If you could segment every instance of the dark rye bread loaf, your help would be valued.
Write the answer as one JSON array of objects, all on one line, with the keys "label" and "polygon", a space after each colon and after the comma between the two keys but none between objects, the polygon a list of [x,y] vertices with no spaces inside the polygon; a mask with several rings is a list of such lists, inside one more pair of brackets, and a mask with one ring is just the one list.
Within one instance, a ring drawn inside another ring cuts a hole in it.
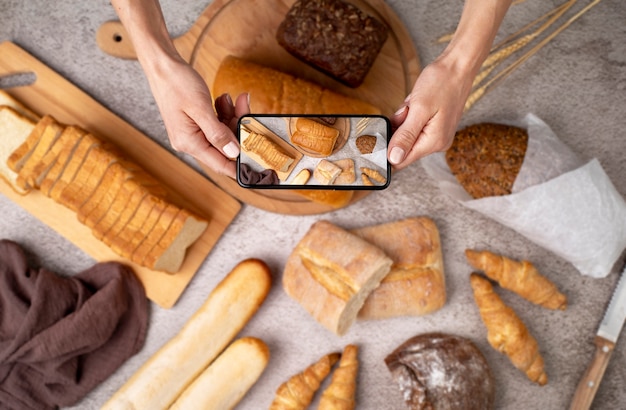
[{"label": "dark rye bread loaf", "polygon": [[447,151],[445,155],[448,166],[459,182],[472,197],[476,199],[484,197],[506,195],[510,194],[514,183],[523,163],[528,143],[528,134],[525,129],[508,125],[492,123],[478,123],[459,130],[456,134],[453,144]]},{"label": "dark rye bread loaf", "polygon": [[428,333],[415,336],[401,345],[385,358],[385,362],[400,389],[407,407],[411,410],[425,410],[429,409],[446,410],[488,410],[494,408],[495,392],[495,383],[489,366],[483,354],[471,340],[458,336],[440,333]]},{"label": "dark rye bread loaf", "polygon": [[276,36],[278,43],[290,53],[310,65],[349,86],[356,88],[363,82],[388,36],[388,28],[385,24],[353,5],[340,0],[298,0],[291,8],[278,28]]}]

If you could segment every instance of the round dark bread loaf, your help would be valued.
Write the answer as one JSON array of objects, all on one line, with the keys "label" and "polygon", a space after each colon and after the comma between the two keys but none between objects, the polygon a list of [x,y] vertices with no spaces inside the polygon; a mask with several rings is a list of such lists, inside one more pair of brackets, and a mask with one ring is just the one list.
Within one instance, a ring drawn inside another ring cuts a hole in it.
[{"label": "round dark bread loaf", "polygon": [[466,191],[475,199],[490,196],[508,195],[512,192],[512,188],[523,162],[527,147],[528,135],[525,129],[508,125],[492,123],[479,123],[463,128],[456,133],[453,144],[446,152],[446,160],[451,171]]},{"label": "round dark bread loaf", "polygon": [[428,409],[441,410],[453,409],[474,410],[486,410],[494,408],[495,386],[489,366],[483,354],[471,340],[462,337],[440,333],[429,333],[416,336],[406,341],[385,358],[385,362],[402,393],[405,402],[410,410],[424,410]]}]

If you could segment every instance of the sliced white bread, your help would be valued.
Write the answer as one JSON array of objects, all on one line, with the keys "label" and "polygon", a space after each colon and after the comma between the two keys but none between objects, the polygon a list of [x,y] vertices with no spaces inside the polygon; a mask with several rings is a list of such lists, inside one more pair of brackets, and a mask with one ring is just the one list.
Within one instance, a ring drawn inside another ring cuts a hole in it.
[{"label": "sliced white bread", "polygon": [[27,190],[36,188],[35,181],[40,179],[37,173],[40,166],[40,162],[49,151],[55,144],[61,135],[65,127],[50,116],[46,116],[41,122],[48,119],[47,124],[39,136],[39,141],[28,155],[26,159],[19,170],[16,182],[20,188]]},{"label": "sliced white bread", "polygon": [[198,217],[185,209],[181,209],[178,215],[165,234],[158,243],[149,253],[144,261],[144,265],[152,269],[172,273],[178,272],[184,260],[187,250],[202,234],[208,226],[208,222]]},{"label": "sliced white bread", "polygon": [[8,166],[7,161],[10,156],[29,136],[35,127],[36,123],[9,106],[0,106],[0,176],[9,183],[12,188],[17,192],[21,194],[25,194],[29,191],[18,188],[16,180],[18,174]]},{"label": "sliced white bread", "polygon": [[131,248],[131,241],[135,234],[142,231],[142,228],[149,232],[151,227],[144,227],[152,212],[155,207],[163,209],[165,206],[165,201],[158,197],[148,194],[147,194],[139,205],[136,212],[120,232],[114,237],[112,239],[110,246],[116,253],[127,258],[131,257],[134,248]]},{"label": "sliced white bread", "polygon": [[94,148],[100,146],[101,141],[92,135],[88,134],[83,137],[73,153],[63,171],[51,185],[48,195],[57,202],[61,202],[60,198],[66,186],[70,185],[78,173],[89,154]]},{"label": "sliced white bread", "polygon": [[97,238],[102,240],[105,244],[110,245],[112,241],[126,225],[135,214],[142,200],[147,194],[145,190],[135,189],[136,185],[124,183],[122,188],[119,192],[114,202],[105,215],[94,227],[92,231]]},{"label": "sliced white bread", "polygon": [[131,256],[131,260],[143,266],[146,259],[151,250],[155,247],[168,230],[177,216],[181,212],[180,208],[170,203],[160,215],[158,220],[148,234],[134,251]]},{"label": "sliced white bread", "polygon": [[50,169],[43,177],[39,183],[39,189],[44,195],[49,196],[54,185],[63,174],[68,166],[79,147],[83,147],[83,139],[88,135],[86,131],[81,129],[74,141],[66,141],[67,143],[60,146],[60,150],[53,162],[54,162]]},{"label": "sliced white bread", "polygon": [[33,122],[34,123],[39,121],[40,117],[28,107],[16,98],[12,96],[7,92],[3,90],[0,90],[0,106],[6,106],[10,107]]},{"label": "sliced white bread", "polygon": [[85,203],[97,187],[109,167],[116,161],[117,155],[113,153],[104,145],[100,145],[93,148],[88,154],[73,180],[64,188],[59,197],[58,201],[73,211],[78,211],[84,202]]},{"label": "sliced white bread", "polygon": [[[44,179],[60,158],[61,153],[66,149],[71,149],[86,132],[86,131],[78,127],[72,126],[65,126],[60,136],[48,150],[46,154],[34,165],[31,174],[27,178],[27,183],[34,188],[39,189]],[[25,172],[23,169],[21,173]]]},{"label": "sliced white bread", "polygon": [[9,168],[14,172],[18,173],[35,149],[39,142],[41,136],[50,123],[56,120],[50,116],[44,116],[41,120],[37,122],[31,133],[27,137],[16,149],[11,152],[6,162]]}]

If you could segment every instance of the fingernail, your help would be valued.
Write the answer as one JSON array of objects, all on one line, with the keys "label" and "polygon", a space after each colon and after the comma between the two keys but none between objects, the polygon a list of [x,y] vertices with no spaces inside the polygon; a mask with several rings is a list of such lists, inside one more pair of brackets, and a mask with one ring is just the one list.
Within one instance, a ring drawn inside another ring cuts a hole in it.
[{"label": "fingernail", "polygon": [[226,99],[228,103],[228,104],[232,106],[233,104],[232,98],[231,98],[230,94],[226,93],[224,94]]},{"label": "fingernail", "polygon": [[390,156],[389,158],[391,163],[395,165],[399,164],[403,160],[405,155],[405,151],[401,148],[399,147],[395,147],[391,149]]},{"label": "fingernail", "polygon": [[248,93],[246,93],[247,99],[247,104],[249,108],[250,105],[250,94]]},{"label": "fingernail", "polygon": [[396,116],[397,116],[403,113],[407,110],[408,106],[406,105],[404,105],[398,109],[394,114]]},{"label": "fingernail", "polygon": [[239,149],[236,143],[235,143],[231,141],[223,148],[224,153],[230,158],[236,158],[239,154]]}]

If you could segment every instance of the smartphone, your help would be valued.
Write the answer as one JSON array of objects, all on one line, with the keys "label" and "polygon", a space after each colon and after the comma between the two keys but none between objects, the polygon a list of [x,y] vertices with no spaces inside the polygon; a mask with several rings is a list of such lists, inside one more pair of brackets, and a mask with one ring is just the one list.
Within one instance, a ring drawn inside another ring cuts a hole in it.
[{"label": "smartphone", "polygon": [[388,144],[391,133],[390,121],[383,115],[282,115],[250,114],[241,117],[238,122],[237,133],[241,149],[237,162],[237,180],[239,185],[245,188],[266,189],[317,189],[348,190],[382,190],[390,184],[391,167],[387,159]]}]

